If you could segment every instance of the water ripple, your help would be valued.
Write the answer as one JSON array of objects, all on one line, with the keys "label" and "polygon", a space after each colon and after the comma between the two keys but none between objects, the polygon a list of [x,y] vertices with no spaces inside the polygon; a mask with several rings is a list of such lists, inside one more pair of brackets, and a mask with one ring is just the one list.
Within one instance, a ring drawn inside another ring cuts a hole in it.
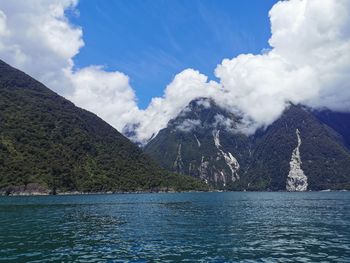
[{"label": "water ripple", "polygon": [[0,197],[0,262],[130,262],[350,262],[350,192],[327,192],[325,193],[206,193],[110,195],[27,197]]}]

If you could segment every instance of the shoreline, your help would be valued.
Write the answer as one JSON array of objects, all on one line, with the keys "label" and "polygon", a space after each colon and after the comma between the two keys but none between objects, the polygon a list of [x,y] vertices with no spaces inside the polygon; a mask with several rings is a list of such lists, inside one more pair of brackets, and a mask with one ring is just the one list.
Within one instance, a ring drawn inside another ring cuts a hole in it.
[{"label": "shoreline", "polygon": [[194,190],[184,191],[126,191],[114,192],[110,191],[104,192],[80,192],[76,191],[70,192],[60,192],[55,194],[39,192],[23,192],[6,194],[1,192],[0,197],[13,197],[44,196],[69,196],[90,195],[106,195],[129,194],[153,194],[164,193],[162,194],[171,193],[206,193],[204,192],[212,193],[216,193],[239,192],[264,192],[268,192],[272,193],[275,192],[294,193],[299,192],[297,193],[320,192],[347,192],[350,190],[343,189],[339,190],[335,190],[325,189],[326,190],[306,191],[250,191],[228,191],[218,190],[198,191]]},{"label": "shoreline", "polygon": [[60,196],[91,195],[103,195],[132,194],[147,194],[168,193],[190,193],[199,192],[222,192],[220,191],[127,191],[123,192],[65,192],[53,194],[47,193],[27,193],[29,192],[21,193],[1,194],[0,193],[0,197],[7,197],[24,196],[22,197],[31,196]]}]

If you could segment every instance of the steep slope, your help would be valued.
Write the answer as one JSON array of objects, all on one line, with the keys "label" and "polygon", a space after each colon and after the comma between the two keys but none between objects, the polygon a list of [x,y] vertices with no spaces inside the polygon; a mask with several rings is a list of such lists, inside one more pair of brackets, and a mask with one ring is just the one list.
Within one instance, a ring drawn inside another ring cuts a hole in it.
[{"label": "steep slope", "polygon": [[198,99],[193,101],[173,120],[144,148],[146,152],[161,162],[162,166],[170,170],[198,177],[218,187],[234,190],[280,190],[297,191],[331,189],[350,189],[350,154],[347,146],[347,129],[341,126],[342,121],[322,121],[320,116],[304,107],[292,105],[284,112],[282,116],[265,130],[260,130],[250,137],[239,133],[236,128],[240,118],[220,107],[211,100],[205,99]]},{"label": "steep slope", "polygon": [[250,153],[249,145],[250,145],[249,139],[244,135],[234,133],[235,123],[237,120],[235,116],[219,107],[215,102],[209,99],[202,98],[193,101],[180,113],[178,117],[170,121],[167,127],[159,132],[157,136],[147,144],[144,150],[160,162],[162,166],[169,170],[196,177],[213,184],[219,188],[225,187],[228,183],[239,180],[241,172],[247,164],[247,157]]},{"label": "steep slope", "polygon": [[349,150],[350,148],[350,113],[335,112],[328,110],[321,110],[323,111],[318,111],[314,112],[315,115],[318,120],[332,128],[334,130],[341,135],[344,144]]},{"label": "steep slope", "polygon": [[[252,190],[268,189],[273,190],[282,190],[286,189],[287,185],[292,186],[286,190],[310,190],[333,189],[346,189],[350,187],[350,156],[349,151],[342,145],[342,137],[327,125],[321,122],[307,108],[291,105],[280,118],[264,131],[256,134],[254,140],[255,147],[251,166],[245,178],[247,184],[246,187]],[[299,175],[299,180],[290,185],[291,181],[294,181],[293,174],[296,180]]]},{"label": "steep slope", "polygon": [[74,106],[74,104],[53,92],[29,76],[0,61],[0,188],[9,191],[20,185],[22,190],[29,186],[38,185],[40,189],[55,191],[77,191],[138,190],[153,189],[162,187],[181,188],[189,188],[202,187],[195,180],[183,177],[172,175],[162,170],[135,145],[113,128],[95,115],[89,112]]}]

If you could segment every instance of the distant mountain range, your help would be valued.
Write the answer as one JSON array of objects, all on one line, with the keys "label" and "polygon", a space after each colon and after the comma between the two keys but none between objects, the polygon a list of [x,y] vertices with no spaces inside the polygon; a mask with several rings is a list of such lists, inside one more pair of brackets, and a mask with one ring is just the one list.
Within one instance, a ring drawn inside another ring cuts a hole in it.
[{"label": "distant mountain range", "polygon": [[[301,105],[290,105],[284,112],[281,117],[265,129],[261,129],[249,136],[240,132],[238,128],[242,117],[222,107],[210,98],[199,98],[194,100],[144,147],[144,152],[116,130],[95,115],[76,106],[24,73],[0,61],[0,194],[25,193],[54,193],[74,191],[85,192],[183,190],[205,190],[211,187],[227,190],[247,190],[298,191],[335,189],[333,190],[350,189],[350,114],[334,112],[329,110],[315,111]],[[129,129],[131,136],[133,131]]]},{"label": "distant mountain range", "polygon": [[249,136],[239,132],[237,128],[241,118],[216,104],[212,99],[201,98],[193,101],[175,118],[169,122],[166,128],[162,130],[145,146],[144,151],[158,161],[165,169],[198,178],[218,188],[232,190],[247,190],[298,191],[334,189],[350,189],[350,114],[333,112],[328,110],[322,111],[314,111],[301,105],[290,105],[284,112],[281,117],[266,129],[261,129]]},{"label": "distant mountain range", "polygon": [[103,191],[187,190],[200,189],[207,189],[206,184],[191,177],[173,174],[162,169],[140,149],[116,130],[94,114],[79,108],[69,101],[50,90],[40,83],[24,73],[0,61],[0,193],[4,194],[21,193],[52,193],[70,191],[90,192]]}]

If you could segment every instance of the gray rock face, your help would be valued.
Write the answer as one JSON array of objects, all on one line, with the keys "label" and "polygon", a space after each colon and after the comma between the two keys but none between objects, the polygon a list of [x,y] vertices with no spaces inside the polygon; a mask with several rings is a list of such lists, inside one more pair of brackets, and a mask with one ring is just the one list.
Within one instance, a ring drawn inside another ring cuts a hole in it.
[{"label": "gray rock face", "polygon": [[239,172],[241,168],[240,159],[242,157],[236,155],[235,152],[247,152],[243,147],[246,137],[242,135],[234,135],[236,117],[233,114],[226,111],[216,105],[212,100],[203,98],[191,102],[176,118],[170,121],[167,128],[159,132],[157,136],[145,147],[145,151],[151,155],[161,163],[165,168],[185,174],[200,178],[205,182],[216,185],[218,187],[224,187],[240,179]]},{"label": "gray rock face", "polygon": [[307,181],[307,177],[301,167],[302,161],[301,162],[300,149],[301,143],[300,133],[299,129],[296,129],[297,142],[297,146],[293,151],[290,163],[290,170],[287,178],[286,189],[288,191],[306,191],[308,185]]},{"label": "gray rock face", "polygon": [[[302,106],[290,105],[278,120],[265,129],[258,130],[255,134],[248,136],[239,132],[241,118],[216,104],[213,100],[202,98],[193,101],[174,119],[169,122],[167,127],[159,132],[146,146],[143,150],[161,163],[164,168],[184,174],[194,176],[218,188],[237,190],[303,191],[310,190],[335,189],[350,189],[350,152],[346,143],[350,140],[343,137],[348,133],[346,127],[340,125],[346,117],[343,113],[336,121],[331,122],[331,115],[327,114],[327,123],[331,123],[333,127],[326,125],[316,113]],[[347,118],[350,124],[350,113]]]},{"label": "gray rock face", "polygon": [[184,166],[182,161],[181,150],[181,142],[178,146],[177,155],[173,166],[175,170],[176,171],[181,173],[183,170],[183,166]]},{"label": "gray rock face", "polygon": [[[220,130],[213,132],[214,142],[215,145],[218,150],[218,153],[222,154],[220,155],[222,156],[218,155],[218,158],[222,158],[225,160],[226,164],[230,170],[231,172],[231,181],[234,182],[239,179],[238,171],[240,167],[238,162],[236,158],[233,156],[231,152],[227,152],[227,153],[222,150],[222,145],[221,147],[219,135],[220,135]],[[221,171],[222,174],[225,172]]]}]

